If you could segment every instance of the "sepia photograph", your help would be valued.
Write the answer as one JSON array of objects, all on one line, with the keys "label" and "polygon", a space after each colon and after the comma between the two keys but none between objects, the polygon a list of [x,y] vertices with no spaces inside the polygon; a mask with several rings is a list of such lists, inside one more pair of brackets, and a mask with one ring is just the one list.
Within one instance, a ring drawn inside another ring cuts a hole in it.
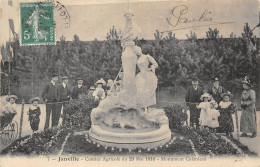
[{"label": "sepia photograph", "polygon": [[260,166],[260,13],[260,0],[116,0],[110,1],[98,0],[0,0],[0,67],[0,167],[24,166],[28,167],[55,166],[203,166]]}]

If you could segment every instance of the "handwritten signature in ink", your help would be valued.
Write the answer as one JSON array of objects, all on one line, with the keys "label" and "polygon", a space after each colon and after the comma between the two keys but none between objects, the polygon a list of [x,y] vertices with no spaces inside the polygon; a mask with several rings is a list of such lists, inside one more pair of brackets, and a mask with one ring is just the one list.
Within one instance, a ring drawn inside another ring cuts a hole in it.
[{"label": "handwritten signature in ink", "polygon": [[[187,12],[188,14],[189,10],[188,6],[182,5],[178,6],[177,6],[172,9],[171,14],[173,18],[173,19],[166,18],[167,21],[170,26],[174,28],[175,29],[171,30],[161,32],[161,33],[173,31],[184,29],[192,28],[196,27],[200,27],[213,25],[226,24],[231,24],[236,22],[219,22],[215,21],[211,15],[211,11],[210,11],[207,9],[204,10],[200,16],[195,18],[191,18],[187,17]],[[188,26],[189,27],[176,28],[180,25],[183,24],[187,24],[190,23],[201,23],[203,24]]]}]

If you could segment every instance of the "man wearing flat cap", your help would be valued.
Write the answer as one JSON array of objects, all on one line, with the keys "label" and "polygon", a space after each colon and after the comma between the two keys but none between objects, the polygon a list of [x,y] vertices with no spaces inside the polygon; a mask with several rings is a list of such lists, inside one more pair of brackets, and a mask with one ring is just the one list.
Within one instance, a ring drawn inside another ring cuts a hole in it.
[{"label": "man wearing flat cap", "polygon": [[66,116],[66,112],[65,105],[68,104],[69,101],[71,97],[71,89],[69,85],[68,84],[69,78],[67,76],[63,76],[62,79],[62,83],[58,86],[59,94],[60,95],[59,98],[59,115],[61,114],[61,110],[63,106],[63,119],[62,124],[64,125],[65,122],[64,119]]},{"label": "man wearing flat cap", "polygon": [[198,79],[195,77],[193,77],[192,80],[192,86],[190,86],[188,87],[186,92],[185,99],[186,103],[189,108],[190,112],[190,126],[193,127],[195,126],[193,125],[199,126],[199,120],[200,112],[198,108],[197,110],[196,104],[200,103],[200,98],[203,93],[203,89],[198,85]]},{"label": "man wearing flat cap", "polygon": [[79,99],[80,95],[86,95],[88,90],[87,91],[87,87],[83,85],[83,78],[79,77],[78,79],[77,77],[77,84],[72,90],[72,99]]},{"label": "man wearing flat cap", "polygon": [[46,103],[46,119],[44,129],[45,130],[49,128],[49,122],[51,113],[52,115],[52,123],[51,127],[58,126],[59,117],[60,117],[58,109],[58,103],[56,102],[59,102],[59,94],[57,80],[58,82],[58,74],[54,73],[53,72],[51,81],[48,83],[47,83],[42,92],[42,98]]},{"label": "man wearing flat cap", "polygon": [[220,101],[222,101],[221,94],[226,92],[224,88],[221,86],[220,86],[219,82],[219,78],[215,77],[213,80],[213,85],[209,90],[208,92],[219,105]]}]

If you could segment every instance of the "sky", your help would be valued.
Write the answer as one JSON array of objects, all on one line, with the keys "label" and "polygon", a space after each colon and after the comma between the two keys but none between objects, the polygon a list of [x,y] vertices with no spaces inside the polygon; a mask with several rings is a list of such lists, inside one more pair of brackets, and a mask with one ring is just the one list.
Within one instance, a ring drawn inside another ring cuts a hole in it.
[{"label": "sky", "polygon": [[[101,40],[105,40],[110,28],[123,29],[124,25],[124,14],[129,8],[133,11],[135,15],[133,18],[135,30],[138,30],[138,38],[143,38],[149,40],[153,40],[155,31],[158,30],[161,32],[172,30],[175,35],[178,39],[187,39],[186,34],[190,34],[191,31],[196,33],[198,38],[206,38],[206,31],[210,28],[217,28],[222,36],[228,38],[233,31],[236,36],[241,36],[245,23],[248,22],[251,28],[259,23],[259,0],[204,0],[182,1],[171,0],[165,1],[150,1],[144,0],[136,2],[136,0],[117,0],[107,1],[101,0],[97,1],[93,0],[75,0],[71,1],[67,0],[59,0],[65,7],[70,17],[70,28],[65,28],[63,17],[60,16],[61,12],[55,9],[56,29],[56,39],[58,40],[62,35],[65,36],[66,40],[72,40],[74,34],[77,34],[82,41],[91,41],[95,39]],[[0,27],[0,44],[9,39],[9,32],[8,17],[14,20],[16,33],[20,34],[19,25],[19,1],[13,0],[13,6],[8,6],[8,0],[0,0]],[[213,21],[196,21],[189,23],[179,23],[174,27],[169,24],[175,25],[178,21],[180,15],[180,11],[186,9],[181,17],[183,22],[185,18],[191,20],[197,20],[206,12],[205,18],[210,19]],[[259,37],[259,29],[255,29],[254,33]],[[229,23],[227,24],[218,24],[220,23]],[[210,25],[214,23],[218,25]],[[168,18],[168,23],[165,19]],[[174,12],[171,11],[175,8]]]},{"label": "sky", "polygon": [[[135,14],[134,21],[141,30],[138,38],[150,39],[154,39],[154,34],[155,30],[164,31],[175,29],[180,29],[174,32],[177,38],[186,39],[186,34],[189,34],[191,30],[196,33],[199,38],[204,38],[209,27],[210,22],[195,22],[187,24],[179,24],[175,27],[171,27],[166,20],[167,17],[173,25],[178,20],[172,16],[171,12],[174,7],[181,5],[185,5],[189,10],[185,16],[182,17],[193,19],[199,18],[206,9],[212,13],[208,15],[216,22],[235,22],[231,24],[225,24],[210,26],[210,27],[219,29],[221,35],[228,38],[233,31],[237,36],[241,36],[244,24],[248,22],[251,27],[257,25],[259,21],[259,12],[257,4],[257,1],[238,1],[222,1],[222,4],[216,1],[211,2],[207,1],[204,3],[196,1],[194,2],[177,2],[167,1],[167,2],[133,3],[129,4],[130,8]],[[69,12],[70,10],[71,20],[71,26],[70,30],[65,30],[61,33],[67,37],[70,37],[74,33],[78,34],[81,40],[92,40],[96,38],[100,40],[105,39],[106,34],[113,25],[118,29],[119,28],[123,29],[124,23],[124,14],[127,9],[127,4],[112,4],[108,5],[92,5],[79,7],[77,6],[67,6]],[[186,27],[200,26],[205,25],[204,27],[188,28]]]}]

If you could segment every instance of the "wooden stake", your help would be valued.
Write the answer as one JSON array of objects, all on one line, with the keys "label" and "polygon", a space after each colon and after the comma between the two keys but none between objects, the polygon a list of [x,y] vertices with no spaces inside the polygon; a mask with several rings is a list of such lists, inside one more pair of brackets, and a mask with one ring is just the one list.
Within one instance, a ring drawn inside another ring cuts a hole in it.
[{"label": "wooden stake", "polygon": [[11,70],[10,63],[11,63],[9,59],[8,66],[8,96],[10,96],[10,84],[11,80],[10,82]]},{"label": "wooden stake", "polygon": [[235,112],[236,125],[237,129],[237,139],[239,142],[239,131],[238,122],[238,118],[237,109]]},{"label": "wooden stake", "polygon": [[25,102],[23,98],[22,103],[21,115],[20,122],[20,127],[19,134],[19,138],[21,138],[22,130],[23,121],[24,107]]}]

